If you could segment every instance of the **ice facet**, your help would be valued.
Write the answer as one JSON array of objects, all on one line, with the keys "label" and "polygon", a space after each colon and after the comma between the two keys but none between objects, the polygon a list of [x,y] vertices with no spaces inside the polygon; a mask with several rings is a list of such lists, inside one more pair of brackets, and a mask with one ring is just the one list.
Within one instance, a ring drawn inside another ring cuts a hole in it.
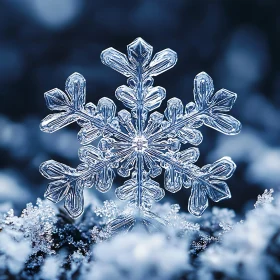
[{"label": "ice facet", "polygon": [[138,38],[135,40],[130,44],[129,44],[127,48],[128,58],[132,64],[137,65],[139,65],[144,68],[151,58],[153,49],[151,45],[150,45],[141,38]]}]

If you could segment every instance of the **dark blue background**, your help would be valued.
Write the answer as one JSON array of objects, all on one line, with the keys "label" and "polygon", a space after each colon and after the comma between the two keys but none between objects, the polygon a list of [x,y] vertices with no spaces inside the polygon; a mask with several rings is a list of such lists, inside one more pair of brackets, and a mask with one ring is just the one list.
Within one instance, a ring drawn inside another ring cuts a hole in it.
[{"label": "dark blue background", "polygon": [[[221,136],[218,132],[203,128],[204,140],[200,147],[201,155],[199,166],[212,162],[223,156],[230,155],[239,167],[229,183],[233,198],[219,204],[241,212],[248,206],[252,207],[252,202],[258,193],[262,193],[264,188],[277,188],[280,182],[280,107],[279,34],[280,22],[278,1],[257,0],[251,1],[163,0],[119,1],[112,0],[94,1],[68,0],[1,0],[0,5],[0,149],[0,201],[19,209],[30,201],[34,202],[37,196],[43,197],[47,182],[38,172],[38,167],[41,162],[51,158],[73,166],[78,164],[77,151],[79,144],[75,137],[79,127],[74,125],[49,136],[39,130],[40,120],[50,113],[46,108],[43,93],[55,87],[63,89],[66,78],[73,72],[80,72],[87,79],[87,100],[96,103],[103,95],[113,99],[115,89],[126,82],[125,78],[102,64],[99,57],[102,50],[111,46],[126,53],[126,45],[139,36],[151,44],[156,52],[168,47],[178,52],[178,63],[174,68],[155,79],[155,85],[166,87],[168,99],[175,96],[181,98],[184,104],[192,100],[193,79],[198,72],[205,71],[212,76],[216,89],[226,88],[237,93],[239,97],[231,113],[243,123],[243,130],[239,136]],[[186,208],[190,190],[184,190],[177,194],[166,198],[179,201],[182,207]],[[122,108],[119,102],[117,107]]]}]

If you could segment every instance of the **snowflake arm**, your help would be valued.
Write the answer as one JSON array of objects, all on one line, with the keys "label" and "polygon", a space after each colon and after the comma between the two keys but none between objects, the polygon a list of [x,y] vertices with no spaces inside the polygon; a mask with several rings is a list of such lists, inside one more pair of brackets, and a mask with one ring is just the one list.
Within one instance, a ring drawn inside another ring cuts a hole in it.
[{"label": "snowflake arm", "polygon": [[90,188],[94,185],[100,192],[105,192],[111,188],[115,174],[112,168],[112,160],[118,161],[118,156],[107,159],[102,158],[102,156],[99,150],[92,146],[87,146],[80,149],[79,154],[80,160],[86,163],[81,164],[75,169],[61,163],[51,160],[45,162],[41,164],[40,169],[41,174],[48,179],[53,180],[48,186],[47,190],[45,193],[45,197],[56,203],[64,199],[65,197],[65,208],[71,217],[76,218],[83,214],[84,206],[83,191],[85,187]]},{"label": "snowflake arm", "polygon": [[186,142],[196,145],[200,144],[202,140],[202,136],[200,132],[195,129],[198,128],[204,124],[218,131],[227,135],[235,135],[239,133],[241,129],[241,123],[233,117],[229,115],[221,113],[230,111],[236,100],[237,96],[236,94],[225,89],[221,89],[214,94],[214,86],[211,78],[206,72],[201,72],[194,78],[194,94],[195,102],[188,103],[185,108],[185,115],[182,102],[177,98],[173,98],[168,101],[167,108],[165,112],[165,115],[168,120],[160,130],[151,136],[150,140],[159,139],[165,137],[172,133],[176,133],[184,144],[184,137]]},{"label": "snowflake arm", "polygon": [[102,133],[107,134],[112,134],[118,139],[127,141],[128,139],[127,135],[118,130],[118,124],[115,117],[116,110],[116,106],[112,100],[106,97],[101,98],[96,106],[92,103],[85,104],[85,98],[86,82],[83,76],[78,73],[74,73],[67,79],[65,89],[66,93],[56,88],[45,93],[45,98],[47,106],[50,110],[61,111],[63,112],[51,114],[42,120],[40,127],[43,132],[52,133],[76,121],[82,128],[78,134],[78,138],[82,144],[87,144],[100,137]]},{"label": "snowflake arm", "polygon": [[159,160],[166,167],[164,181],[165,179],[165,189],[173,193],[179,191],[183,186],[186,188],[192,187],[191,195],[189,199],[189,205],[188,203],[189,212],[196,216],[201,216],[207,207],[208,205],[208,200],[207,196],[211,198],[215,203],[223,199],[232,197],[230,191],[227,185],[224,181],[230,178],[233,174],[236,168],[236,166],[232,160],[228,157],[224,157],[212,164],[207,165],[201,168],[201,169],[192,164],[198,159],[199,154],[197,148],[190,148],[184,151],[178,152],[175,156],[171,157],[158,151],[150,150],[146,151],[156,160]]},{"label": "snowflake arm", "polygon": [[128,86],[123,85],[116,89],[116,96],[126,107],[130,108],[135,115],[136,111],[141,111],[142,115],[138,113],[140,125],[141,125],[140,119],[144,122],[147,116],[147,112],[158,108],[166,95],[165,89],[158,86],[153,88],[153,76],[156,76],[172,68],[177,63],[177,55],[172,49],[166,49],[155,54],[152,59],[152,54],[153,48],[141,38],[138,38],[128,46],[127,49],[128,57],[124,54],[112,48],[108,48],[101,53],[101,61],[106,65],[119,72],[128,78]]}]

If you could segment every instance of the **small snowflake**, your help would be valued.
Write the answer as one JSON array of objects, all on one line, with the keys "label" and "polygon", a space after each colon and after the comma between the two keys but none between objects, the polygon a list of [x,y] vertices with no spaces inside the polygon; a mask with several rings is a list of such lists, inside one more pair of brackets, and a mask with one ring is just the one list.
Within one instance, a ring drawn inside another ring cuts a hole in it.
[{"label": "small snowflake", "polygon": [[107,240],[112,237],[113,233],[112,228],[107,226],[103,228],[99,228],[96,226],[94,226],[91,232],[91,236],[92,240],[96,243],[100,243],[106,240]]},{"label": "small snowflake", "polygon": [[104,203],[102,207],[96,207],[94,211],[96,215],[100,217],[109,221],[115,218],[121,213],[118,212],[120,212],[117,206],[114,201],[110,201],[106,200],[108,201],[104,201]]},{"label": "small snowflake", "polygon": [[[155,217],[151,211],[152,203],[161,200],[165,194],[164,190],[153,178],[159,176],[164,168],[164,188],[168,191],[174,193],[179,191],[182,187],[191,188],[191,194],[189,200],[189,212],[200,217],[208,205],[208,197],[216,202],[231,196],[228,186],[224,181],[231,177],[236,167],[234,163],[229,157],[225,157],[213,163],[200,168],[194,164],[198,160],[199,154],[198,148],[192,147],[180,151],[182,144],[199,145],[202,141],[202,133],[198,130],[203,124],[227,135],[234,135],[240,132],[241,126],[240,122],[231,116],[224,113],[231,109],[237,97],[235,93],[222,89],[215,93],[212,78],[204,72],[199,73],[194,80],[194,102],[190,102],[184,107],[182,101],[177,98],[172,98],[167,101],[167,106],[164,115],[158,112],[149,113],[159,107],[166,96],[166,90],[159,86],[153,87],[154,77],[172,68],[177,63],[177,54],[169,48],[157,53],[152,57],[153,48],[140,37],[127,46],[127,56],[111,47],[101,52],[101,59],[104,64],[119,72],[128,78],[127,82],[128,86],[123,85],[116,89],[116,98],[122,102],[130,111],[121,109],[116,116],[116,105],[111,99],[104,97],[100,99],[96,105],[85,102],[86,81],[80,73],[74,73],[67,79],[65,93],[57,88],[45,93],[45,97],[48,108],[59,112],[47,116],[41,123],[41,131],[52,133],[76,121],[81,127],[78,138],[83,146],[79,151],[79,157],[82,162],[76,169],[52,160],[44,162],[40,167],[40,172],[48,179],[53,180],[48,186],[45,196],[56,203],[65,198],[65,207],[71,217],[76,218],[82,214],[84,207],[83,190],[94,186],[99,192],[107,192],[111,187],[116,174],[125,177],[131,177],[124,184],[116,189],[116,195],[119,199],[128,201],[130,206],[134,207],[140,211],[144,217]],[[124,215],[119,219],[120,223],[127,223]],[[99,139],[97,147],[90,145],[93,141]]]},{"label": "small snowflake", "polygon": [[183,236],[186,233],[197,232],[201,229],[200,228],[199,224],[190,222],[188,222],[185,216],[179,213],[180,208],[179,204],[174,204],[170,206],[170,210],[164,218],[166,222],[166,225],[175,230],[179,236]]},{"label": "small snowflake", "polygon": [[42,201],[41,199],[37,199],[37,203],[34,207],[31,202],[27,204],[20,217],[14,215],[14,211],[12,209],[4,215],[3,225],[0,224],[0,232],[2,227],[7,229],[23,233],[24,237],[32,243],[32,250],[34,254],[40,251],[46,253],[51,254],[55,253],[53,249],[53,242],[52,235],[55,225],[57,221],[56,214],[54,210],[46,201]]},{"label": "small snowflake", "polygon": [[271,204],[271,202],[272,202],[274,198],[273,197],[274,190],[272,189],[269,190],[269,192],[266,188],[264,192],[262,195],[258,195],[258,197],[256,203],[254,205],[255,208],[259,208],[264,206],[267,205]]}]

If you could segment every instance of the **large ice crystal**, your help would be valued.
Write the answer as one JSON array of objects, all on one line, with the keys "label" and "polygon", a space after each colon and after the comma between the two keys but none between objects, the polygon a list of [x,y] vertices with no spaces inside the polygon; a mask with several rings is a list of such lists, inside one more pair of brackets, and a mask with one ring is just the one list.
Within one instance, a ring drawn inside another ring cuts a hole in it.
[{"label": "large ice crystal", "polygon": [[[79,157],[82,162],[76,169],[53,160],[45,161],[40,167],[41,174],[51,181],[44,196],[56,203],[65,199],[65,208],[71,217],[78,218],[83,212],[84,206],[83,189],[94,187],[101,192],[107,192],[112,186],[116,173],[123,177],[131,177],[115,190],[117,198],[128,201],[128,208],[136,210],[121,214],[110,224],[116,228],[133,225],[136,211],[148,223],[154,219],[165,225],[165,219],[159,217],[151,211],[152,203],[161,200],[166,192],[154,179],[164,170],[164,188],[171,193],[178,192],[182,187],[191,188],[188,208],[190,213],[200,217],[208,205],[208,198],[216,202],[232,196],[225,180],[231,177],[236,167],[233,161],[228,156],[200,168],[194,164],[199,158],[199,148],[191,147],[180,151],[181,145],[189,144],[196,146],[202,142],[202,135],[198,128],[205,125],[225,134],[234,135],[240,132],[241,126],[240,122],[224,112],[230,111],[237,97],[235,93],[222,89],[215,93],[212,79],[207,73],[201,72],[194,78],[194,102],[188,103],[185,107],[179,98],[168,99],[164,115],[158,112],[150,113],[160,106],[166,95],[165,89],[159,86],[153,87],[154,77],[170,69],[176,64],[177,55],[172,49],[166,49],[157,53],[152,57],[153,47],[139,37],[127,46],[127,56],[111,47],[101,52],[101,61],[106,65],[126,76],[128,86],[124,85],[117,88],[115,95],[130,111],[124,109],[116,113],[116,105],[110,98],[102,97],[96,105],[86,102],[86,81],[80,73],[74,73],[66,81],[65,93],[57,88],[44,93],[48,108],[59,112],[47,116],[41,123],[41,131],[52,133],[76,121],[81,127],[77,137],[83,146],[79,149]],[[99,141],[97,147],[90,145],[95,139]]]}]

